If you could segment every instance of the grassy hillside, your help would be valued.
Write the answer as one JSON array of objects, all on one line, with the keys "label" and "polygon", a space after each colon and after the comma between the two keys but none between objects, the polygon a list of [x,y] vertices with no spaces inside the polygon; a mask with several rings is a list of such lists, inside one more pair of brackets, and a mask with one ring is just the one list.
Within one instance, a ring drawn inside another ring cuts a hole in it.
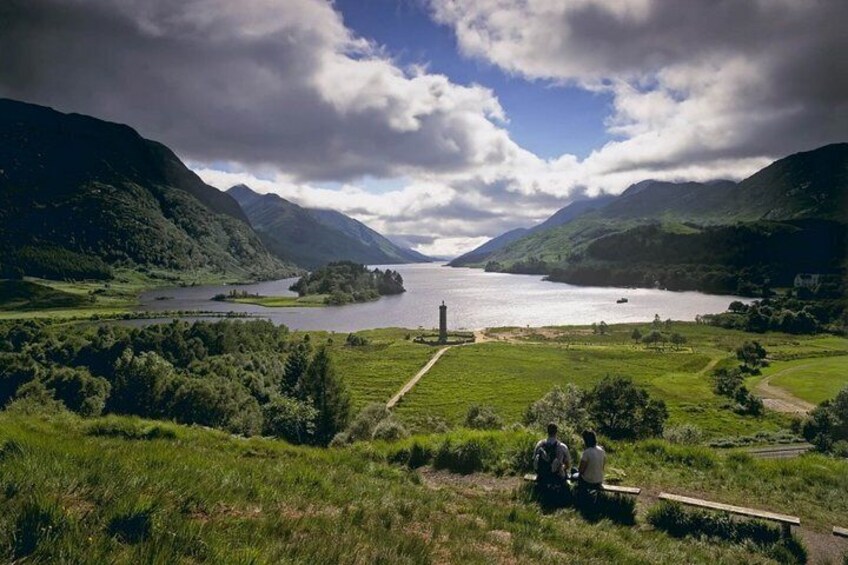
[{"label": "grassy hillside", "polygon": [[[647,525],[642,507],[634,525],[588,521],[573,509],[545,512],[513,481],[477,474],[467,479],[426,468],[416,471],[384,460],[411,442],[338,450],[298,448],[273,440],[235,438],[218,432],[125,418],[83,419],[70,415],[36,416],[8,413],[0,415],[0,559],[62,562],[175,562],[410,563],[459,562],[466,563],[572,561],[591,563],[770,563],[769,550],[750,543],[731,543],[715,539],[674,538]],[[704,450],[647,443],[609,447],[613,463],[628,475],[628,482],[650,490],[697,491],[708,497],[797,511],[812,536],[848,515],[848,466],[843,462],[812,455],[794,461],[754,461],[746,456],[720,456]],[[529,442],[533,436],[465,434],[453,436],[453,442],[480,442],[497,447]],[[438,436],[419,440],[422,444],[442,442]]]},{"label": "grassy hillside", "polygon": [[0,280],[0,309],[17,310],[43,309],[54,308],[71,308],[85,305],[91,303],[85,297],[75,294],[52,288],[48,286],[29,281],[19,280]]},{"label": "grassy hillside", "polygon": [[464,258],[464,264],[505,272],[551,274],[551,280],[581,285],[663,287],[671,289],[750,294],[759,292],[763,285],[787,286],[798,272],[841,273],[845,268],[848,213],[848,144],[836,144],[783,158],[738,184],[726,180],[707,183],[677,183],[646,181],[635,185],[597,211],[585,213],[551,229],[534,230],[492,252]]},{"label": "grassy hillside", "polygon": [[281,258],[312,270],[332,262],[345,260],[366,264],[387,264],[426,261],[425,257],[400,248],[363,224],[338,212],[327,210],[309,210],[273,194],[258,194],[245,185],[236,185],[226,192],[236,199],[270,251]]},{"label": "grassy hillside", "polygon": [[144,139],[129,127],[74,114],[63,114],[44,107],[0,99],[0,217],[0,276],[23,274],[53,279],[109,279],[111,266],[144,267],[197,272],[214,272],[246,280],[291,274],[296,270],[271,257],[250,227],[238,204],[229,196],[205,184],[164,145]]}]

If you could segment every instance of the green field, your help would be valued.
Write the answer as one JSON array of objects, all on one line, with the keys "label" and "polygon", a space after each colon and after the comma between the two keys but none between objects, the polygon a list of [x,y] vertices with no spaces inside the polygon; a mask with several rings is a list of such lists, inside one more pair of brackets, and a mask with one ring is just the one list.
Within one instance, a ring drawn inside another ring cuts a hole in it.
[{"label": "green field", "polygon": [[[646,525],[643,511],[654,502],[643,497],[635,525],[617,525],[606,519],[592,524],[571,508],[548,514],[518,491],[519,481],[475,474],[464,481],[386,463],[378,453],[395,449],[392,445],[376,446],[376,450],[299,448],[275,440],[235,438],[220,432],[120,417],[85,420],[72,415],[34,416],[0,413],[0,560],[33,562],[266,563],[536,563],[541,562],[632,563],[772,563],[767,554],[755,546],[705,539],[673,538]],[[797,513],[807,529],[824,536],[830,524],[848,517],[848,464],[812,454],[795,461],[752,461],[746,456],[720,456],[701,448],[674,448],[657,441],[610,449],[610,457],[632,483],[653,490],[695,491],[721,500],[749,502],[756,497],[758,506]],[[455,441],[524,441],[531,438],[503,432],[498,436],[455,435]]]},{"label": "green field", "polygon": [[[676,323],[674,328],[688,338],[686,346],[677,351],[671,348],[654,350],[635,345],[627,337],[632,326],[614,326],[608,336],[593,335],[580,328],[552,328],[522,333],[511,342],[492,342],[449,350],[440,361],[398,405],[397,412],[407,423],[420,424],[433,415],[444,418],[453,424],[461,423],[470,404],[492,405],[507,422],[519,421],[528,406],[555,386],[572,383],[582,388],[589,388],[607,375],[626,375],[667,403],[670,415],[669,425],[688,423],[697,425],[711,437],[755,434],[760,431],[773,431],[788,426],[787,418],[769,411],[762,417],[740,416],[727,408],[725,399],[714,394],[710,377],[713,367],[735,365],[734,349],[746,339],[760,339],[768,349],[774,348],[786,354],[811,355],[837,352],[848,346],[848,340],[834,337],[802,337],[777,334],[755,336],[692,324]],[[841,358],[814,358],[837,373]],[[835,395],[843,378],[832,378],[824,394]],[[492,333],[504,335],[514,330],[505,329]],[[809,363],[811,359],[806,358],[798,363]]]},{"label": "green field", "polygon": [[325,300],[328,295],[308,295],[303,297],[293,296],[251,296],[231,298],[227,298],[225,301],[242,304],[252,304],[267,307],[271,307],[275,308],[282,307],[322,307],[326,306]]},{"label": "green field", "polygon": [[771,377],[770,384],[779,387],[808,402],[817,404],[827,399],[835,397],[837,393],[848,385],[848,356],[830,356],[814,358],[802,358],[791,361],[775,362],[763,371],[764,377]]}]

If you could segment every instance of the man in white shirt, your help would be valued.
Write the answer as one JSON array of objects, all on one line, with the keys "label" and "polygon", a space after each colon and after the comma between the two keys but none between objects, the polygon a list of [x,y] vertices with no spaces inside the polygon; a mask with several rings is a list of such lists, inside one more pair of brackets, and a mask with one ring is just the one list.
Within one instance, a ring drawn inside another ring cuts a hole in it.
[{"label": "man in white shirt", "polygon": [[585,444],[585,448],[582,452],[578,470],[579,474],[579,486],[588,489],[598,489],[602,485],[604,478],[605,456],[605,452],[602,447],[597,445],[596,433],[592,430],[585,430],[582,435]]},{"label": "man in white shirt", "polygon": [[548,437],[539,441],[536,445],[534,451],[534,465],[537,472],[537,480],[546,483],[563,483],[567,476],[567,472],[571,467],[571,460],[569,451],[566,445],[557,439],[558,429],[557,424],[550,423],[547,427]]}]

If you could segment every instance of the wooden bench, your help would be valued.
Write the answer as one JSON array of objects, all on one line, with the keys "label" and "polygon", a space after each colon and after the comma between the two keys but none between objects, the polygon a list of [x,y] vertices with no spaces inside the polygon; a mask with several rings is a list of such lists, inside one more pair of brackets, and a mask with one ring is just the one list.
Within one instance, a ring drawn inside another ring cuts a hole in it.
[{"label": "wooden bench", "polygon": [[781,524],[783,535],[787,537],[791,534],[791,526],[800,526],[800,518],[793,516],[766,511],[714,502],[662,492],[658,498],[662,500],[675,502],[690,506],[725,512],[743,516],[773,521]]},{"label": "wooden bench", "polygon": [[835,536],[839,537],[848,538],[848,528],[843,528],[835,526],[833,528],[832,534]]},{"label": "wooden bench", "polygon": [[[614,485],[603,484],[601,487],[601,491],[611,493],[629,495],[638,496],[641,492],[641,488],[637,487],[618,486]],[[523,477],[524,480],[530,482],[537,482],[537,474],[525,474]]]}]

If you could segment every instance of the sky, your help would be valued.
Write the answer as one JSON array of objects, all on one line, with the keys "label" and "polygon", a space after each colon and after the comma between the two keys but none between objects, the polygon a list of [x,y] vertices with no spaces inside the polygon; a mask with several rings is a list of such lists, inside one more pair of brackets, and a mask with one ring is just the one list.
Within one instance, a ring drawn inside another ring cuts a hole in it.
[{"label": "sky", "polygon": [[573,200],[602,193],[618,193],[643,179],[682,180],[741,179],[780,157],[848,139],[848,3],[843,0],[335,0],[4,0],[0,5],[0,95],[125,123],[174,149],[207,183],[222,189],[242,182],[260,192],[274,192],[301,205],[338,209],[429,254],[451,257],[512,228],[534,225]]}]

